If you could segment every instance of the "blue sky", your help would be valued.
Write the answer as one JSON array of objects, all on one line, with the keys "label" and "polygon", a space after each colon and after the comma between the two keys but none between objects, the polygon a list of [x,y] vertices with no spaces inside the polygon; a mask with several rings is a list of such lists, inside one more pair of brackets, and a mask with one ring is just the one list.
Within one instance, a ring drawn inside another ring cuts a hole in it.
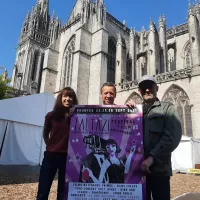
[{"label": "blue sky", "polygon": [[[149,20],[152,16],[153,21],[157,23],[160,14],[164,14],[166,16],[168,29],[174,25],[178,25],[186,22],[187,13],[188,7],[188,0],[122,0],[105,0],[106,8],[108,12],[121,21],[126,20],[127,26],[130,27],[136,27],[136,30],[140,31],[143,25],[148,30]],[[0,0],[0,27],[1,25],[0,34],[0,66],[3,66],[7,68],[9,72],[9,76],[11,76],[12,70],[14,64],[17,44],[23,22],[26,16],[28,10],[30,10],[37,0],[12,0],[6,1]],[[61,20],[63,25],[66,22],[72,8],[76,0],[50,0],[50,14],[54,10]]]}]

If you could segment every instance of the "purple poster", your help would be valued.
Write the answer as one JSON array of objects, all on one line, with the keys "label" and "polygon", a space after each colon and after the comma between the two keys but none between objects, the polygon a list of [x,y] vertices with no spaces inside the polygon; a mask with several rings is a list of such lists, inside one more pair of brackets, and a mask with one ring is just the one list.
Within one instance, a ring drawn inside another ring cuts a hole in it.
[{"label": "purple poster", "polygon": [[76,106],[75,113],[72,118],[71,122],[67,161],[66,168],[65,200],[97,200],[101,199],[110,200],[146,200],[145,183],[145,179],[142,174],[141,169],[141,164],[144,160],[143,143],[142,106],[138,105],[134,110],[125,106]]}]

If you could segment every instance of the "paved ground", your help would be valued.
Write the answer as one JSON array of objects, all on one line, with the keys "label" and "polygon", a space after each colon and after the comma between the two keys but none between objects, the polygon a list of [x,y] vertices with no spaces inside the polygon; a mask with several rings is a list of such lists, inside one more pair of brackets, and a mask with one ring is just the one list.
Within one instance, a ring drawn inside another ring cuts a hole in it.
[{"label": "paved ground", "polygon": [[[36,198],[38,183],[38,179],[40,167],[14,166],[0,166],[0,200],[35,200]],[[171,179],[171,200],[200,200],[200,176],[197,176],[185,174],[175,174]],[[49,198],[49,200],[56,200],[57,181],[57,177],[55,177],[55,180],[52,186]],[[191,194],[185,194],[187,193],[193,193]],[[184,194],[187,195],[180,196]]]}]

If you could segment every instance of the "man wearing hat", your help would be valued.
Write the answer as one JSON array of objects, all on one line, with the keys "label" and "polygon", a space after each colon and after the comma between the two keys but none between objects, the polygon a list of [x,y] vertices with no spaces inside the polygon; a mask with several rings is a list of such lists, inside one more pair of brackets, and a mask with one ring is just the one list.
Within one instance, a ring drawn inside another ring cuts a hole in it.
[{"label": "man wearing hat", "polygon": [[178,145],[181,139],[182,134],[181,125],[178,115],[173,104],[166,102],[161,102],[157,97],[158,87],[155,80],[153,76],[145,75],[140,79],[139,84],[139,92],[143,99],[143,127],[144,147],[145,159],[142,165],[142,170],[146,173],[147,181],[147,200],[170,200],[170,176],[172,176],[171,158],[171,154],[175,149]]}]

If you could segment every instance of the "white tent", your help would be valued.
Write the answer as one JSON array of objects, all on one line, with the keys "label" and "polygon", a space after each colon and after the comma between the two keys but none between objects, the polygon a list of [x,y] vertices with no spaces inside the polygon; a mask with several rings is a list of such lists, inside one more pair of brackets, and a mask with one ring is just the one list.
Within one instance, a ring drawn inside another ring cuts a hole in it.
[{"label": "white tent", "polygon": [[44,123],[45,116],[48,112],[52,110],[55,102],[55,98],[50,94],[45,93],[15,98],[3,100],[0,101],[0,151],[2,147],[0,158],[0,165],[30,165],[35,166],[40,164],[43,157],[43,153],[45,149],[45,145],[42,136],[43,127]]},{"label": "white tent", "polygon": [[188,172],[188,169],[196,167],[195,166],[195,164],[200,164],[200,140],[196,140],[186,136],[182,136],[182,137],[181,141],[179,145],[176,149],[172,154],[172,169],[175,170],[182,172]]},{"label": "white tent", "polygon": [[188,169],[193,167],[192,154],[192,145],[191,138],[184,136],[183,135],[181,141],[179,145],[172,154],[172,168],[173,170],[177,170],[183,172],[187,172]]}]

